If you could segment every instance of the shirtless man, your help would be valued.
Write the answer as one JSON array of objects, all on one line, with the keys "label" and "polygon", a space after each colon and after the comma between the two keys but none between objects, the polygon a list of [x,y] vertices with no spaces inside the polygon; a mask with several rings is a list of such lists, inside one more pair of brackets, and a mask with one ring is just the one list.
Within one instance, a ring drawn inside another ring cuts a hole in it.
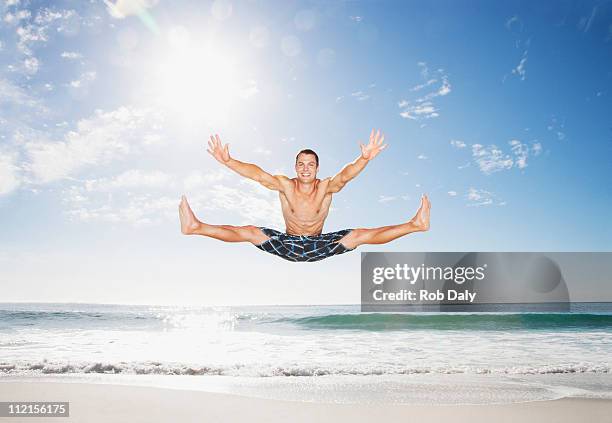
[{"label": "shirtless man", "polygon": [[271,175],[255,165],[238,161],[230,157],[228,144],[223,145],[218,135],[210,136],[208,151],[217,161],[243,176],[253,180],[274,191],[278,191],[283,215],[286,226],[285,233],[263,227],[251,226],[210,225],[197,219],[183,194],[179,207],[179,214],[182,233],[186,235],[202,235],[228,242],[249,242],[262,250],[279,256],[290,261],[315,261],[353,250],[362,244],[383,244],[410,233],[429,230],[430,203],[427,195],[422,195],[420,207],[413,218],[402,224],[372,228],[345,229],[340,231],[322,234],[323,225],[328,213],[333,194],[338,192],[364,169],[368,162],[376,157],[386,146],[383,142],[385,136],[372,130],[369,143],[365,145],[361,144],[361,154],[356,160],[348,164],[335,176],[318,180],[319,160],[317,154],[309,149],[300,151],[297,156],[295,165],[296,177],[292,178],[282,175]]}]

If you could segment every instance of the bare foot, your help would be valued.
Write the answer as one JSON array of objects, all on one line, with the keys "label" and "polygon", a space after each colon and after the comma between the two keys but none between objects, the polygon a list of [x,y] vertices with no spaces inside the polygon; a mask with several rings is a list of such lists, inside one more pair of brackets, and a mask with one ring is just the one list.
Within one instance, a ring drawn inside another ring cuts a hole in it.
[{"label": "bare foot", "polygon": [[183,194],[179,207],[179,215],[181,226],[181,232],[186,235],[193,234],[200,227],[200,223],[191,209],[189,205],[185,196]]},{"label": "bare foot", "polygon": [[413,218],[409,221],[420,231],[425,231],[429,230],[430,224],[430,212],[431,204],[426,194],[421,196],[421,203],[420,207]]}]

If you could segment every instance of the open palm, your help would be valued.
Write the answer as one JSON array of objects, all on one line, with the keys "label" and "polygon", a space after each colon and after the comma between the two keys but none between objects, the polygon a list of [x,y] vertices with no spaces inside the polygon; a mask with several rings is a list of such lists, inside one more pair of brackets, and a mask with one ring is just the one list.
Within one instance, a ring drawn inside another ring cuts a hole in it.
[{"label": "open palm", "polygon": [[383,143],[384,138],[384,134],[381,134],[379,129],[375,134],[374,128],[372,130],[369,143],[366,145],[360,143],[361,150],[363,158],[367,160],[371,160],[383,150],[387,145]]},{"label": "open palm", "polygon": [[226,142],[225,147],[221,142],[219,137],[216,133],[214,137],[211,134],[208,144],[209,148],[207,149],[208,153],[212,155],[216,160],[225,165],[230,159],[229,151],[228,146],[230,145]]}]

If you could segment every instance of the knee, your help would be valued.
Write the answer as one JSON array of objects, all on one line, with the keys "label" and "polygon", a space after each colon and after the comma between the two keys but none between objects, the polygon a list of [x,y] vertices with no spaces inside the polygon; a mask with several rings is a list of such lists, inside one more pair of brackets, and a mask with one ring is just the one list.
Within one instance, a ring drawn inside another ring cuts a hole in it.
[{"label": "knee", "polygon": [[359,242],[362,242],[369,230],[364,228],[358,228],[353,230],[350,234],[353,239]]},{"label": "knee", "polygon": [[261,230],[256,226],[252,225],[249,225],[241,227],[241,230],[245,232],[250,235],[255,235],[261,232]]},{"label": "knee", "polygon": [[363,243],[365,238],[366,229],[358,228],[359,229],[354,229],[348,234],[343,238],[339,241],[346,247],[351,249],[355,248]]},{"label": "knee", "polygon": [[246,241],[248,241],[254,244],[260,244],[270,238],[263,233],[259,227],[253,225],[241,226],[241,230]]}]

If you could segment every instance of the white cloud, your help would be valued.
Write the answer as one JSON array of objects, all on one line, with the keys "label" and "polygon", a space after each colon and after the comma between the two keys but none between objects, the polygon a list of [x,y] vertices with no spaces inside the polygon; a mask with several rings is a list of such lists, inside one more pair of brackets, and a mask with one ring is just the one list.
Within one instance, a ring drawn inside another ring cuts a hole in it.
[{"label": "white cloud", "polygon": [[195,197],[196,201],[200,201],[204,209],[213,209],[231,211],[236,213],[243,218],[241,225],[252,225],[269,226],[284,231],[285,225],[282,215],[277,192],[267,189],[255,182],[248,180],[241,180],[240,187],[232,187],[225,185],[215,185],[205,192]]},{"label": "white cloud", "polygon": [[58,20],[62,20],[69,19],[73,17],[78,16],[75,10],[54,10],[49,8],[45,8],[40,10],[35,19],[35,22],[40,25],[48,24]]},{"label": "white cloud", "polygon": [[38,72],[38,71],[40,64],[37,58],[35,57],[28,57],[24,60],[23,65],[24,69],[26,73],[32,75]]},{"label": "white cloud", "polygon": [[351,96],[355,98],[359,101],[363,101],[369,99],[370,97],[369,95],[364,93],[361,91],[357,91],[352,93],[351,92]]},{"label": "white cloud", "polygon": [[205,173],[201,171],[195,171],[191,172],[188,176],[184,178],[183,182],[183,186],[185,190],[190,191],[197,189],[208,188],[214,183],[222,180],[227,178],[230,174],[225,168],[212,172]]},{"label": "white cloud", "polygon": [[31,16],[31,12],[28,10],[18,10],[13,13],[9,12],[4,15],[3,21],[8,24],[13,24],[17,23],[22,20],[29,19]]},{"label": "white cloud", "polygon": [[542,147],[540,143],[534,143],[532,147],[532,151],[534,154],[536,156],[540,154],[542,150]]},{"label": "white cloud", "polygon": [[145,171],[136,169],[132,169],[124,172],[111,178],[90,179],[84,181],[84,187],[86,191],[106,192],[120,189],[157,188],[167,188],[174,185],[173,176],[157,170],[151,171]]},{"label": "white cloud", "polygon": [[421,160],[426,160],[428,157],[426,155],[422,154],[420,154],[417,158]]},{"label": "white cloud", "polygon": [[479,144],[472,144],[472,153],[474,160],[478,165],[480,169],[483,173],[487,174],[506,169],[510,169],[513,165],[513,160],[509,155],[502,153],[504,152],[495,145],[491,145],[488,147],[484,147]]},{"label": "white cloud", "polygon": [[268,156],[272,154],[272,151],[267,149],[260,146],[259,146],[254,149],[254,152],[260,154]]},{"label": "white cloud", "polygon": [[18,27],[16,32],[18,36],[18,40],[17,45],[18,50],[27,55],[32,55],[31,44],[40,42],[44,42],[48,41],[48,37],[46,33],[46,27],[42,27],[30,25],[23,27]]},{"label": "white cloud", "polygon": [[[426,82],[426,83],[418,85],[410,89],[410,91],[417,91],[422,89],[438,81],[436,80],[438,79],[431,79]],[[402,107],[401,105],[400,107]]]},{"label": "white cloud", "polygon": [[506,204],[505,200],[500,202],[498,196],[493,193],[489,191],[474,188],[470,187],[466,196],[468,200],[468,206],[482,206],[493,205],[497,201],[497,205],[502,206]]},{"label": "white cloud", "polygon": [[451,140],[450,143],[453,146],[457,148],[464,148],[466,147],[466,143],[462,141],[458,140]]},{"label": "white cloud", "polygon": [[519,31],[522,31],[523,27],[523,25],[521,21],[518,17],[519,16],[514,15],[506,21],[505,25],[508,30],[513,30],[511,29],[515,26],[519,26]]},{"label": "white cloud", "polygon": [[519,76],[521,80],[525,80],[526,78],[526,69],[525,69],[527,61],[527,51],[526,49],[518,65],[513,69],[512,70],[512,74],[515,74]]},{"label": "white cloud", "polygon": [[417,120],[423,118],[427,119],[437,117],[439,116],[438,110],[434,107],[432,102],[427,102],[425,103],[408,107],[405,111],[400,112],[400,116],[408,119]]},{"label": "white cloud", "polygon": [[439,117],[439,110],[432,101],[437,97],[446,96],[451,92],[451,85],[443,69],[438,69],[435,71],[439,74],[439,78],[430,78],[430,72],[425,62],[419,62],[417,63],[421,70],[421,75],[425,82],[409,89],[411,92],[418,91],[428,87],[440,81],[440,85],[432,91],[431,91],[424,96],[412,101],[402,99],[398,104],[398,108],[403,109],[400,113],[400,116],[407,119],[416,120],[427,119]]},{"label": "white cloud", "polygon": [[547,127],[548,130],[556,134],[558,140],[563,141],[566,137],[566,135],[564,131],[565,121],[563,118],[563,122],[559,123],[556,117],[553,117],[550,124]]},{"label": "white cloud", "polygon": [[61,33],[68,35],[72,35],[76,33],[81,22],[78,14],[73,10],[57,10],[49,8],[43,8],[34,13],[37,15],[32,19],[32,15],[30,11],[24,10],[7,13],[4,17],[4,21],[17,26],[16,30],[17,40],[16,46],[18,52],[25,56],[18,61],[19,65],[8,65],[9,70],[19,72],[27,76],[33,75],[37,73],[40,67],[40,63],[39,58],[35,57],[33,49],[37,45],[46,43],[49,39],[50,34]]},{"label": "white cloud", "polygon": [[158,170],[147,170],[131,169],[114,176],[82,181],[77,185],[72,185],[63,190],[63,202],[68,208],[66,213],[71,219],[86,222],[95,222],[126,223],[138,226],[156,224],[172,219],[178,218],[176,212],[178,203],[178,199],[169,197],[164,193],[175,188],[175,176]]},{"label": "white cloud", "polygon": [[514,157],[505,153],[495,145],[485,147],[480,144],[472,144],[472,155],[474,160],[478,165],[480,169],[483,173],[487,174],[516,167],[520,169],[527,167],[527,162],[530,152],[535,156],[540,154],[542,147],[540,143],[535,143],[530,147],[526,144],[515,139],[508,142]]},{"label": "white cloud", "polygon": [[137,226],[145,226],[159,224],[164,221],[176,219],[178,229],[177,199],[164,196],[159,197],[148,194],[145,194],[129,197],[126,204],[122,205],[117,205],[111,200],[111,204],[96,204],[92,205],[91,199],[83,196],[78,190],[65,190],[65,202],[69,204],[70,208],[66,213],[71,219],[86,222],[128,223]]},{"label": "white cloud", "polygon": [[0,151],[0,195],[8,194],[18,187],[20,183],[20,181],[17,173],[18,169],[14,162],[15,162],[15,155],[11,154],[4,153]]},{"label": "white cloud", "polygon": [[5,79],[0,78],[0,105],[23,106],[42,110],[43,106],[39,100],[33,97],[20,87]]},{"label": "white cloud", "polygon": [[457,195],[457,192],[455,191],[448,191],[448,195],[450,196],[454,196],[453,197]]},{"label": "white cloud", "polygon": [[528,145],[524,144],[517,140],[512,140],[508,143],[511,145],[511,148],[516,157],[515,161],[515,165],[521,169],[525,168],[527,165],[528,149],[529,151]]},{"label": "white cloud", "polygon": [[16,31],[19,39],[17,45],[19,51],[29,56],[33,54],[31,48],[34,43],[43,43],[49,40],[49,33],[55,32],[60,33],[71,34],[75,33],[80,24],[79,17],[75,10],[54,10],[47,8],[42,8],[37,14],[33,23],[18,27]]},{"label": "white cloud", "polygon": [[584,31],[582,32],[588,32],[595,17],[596,16],[599,5],[596,5],[592,8],[590,16],[588,18],[584,17],[581,18],[578,24],[578,28],[582,30]]},{"label": "white cloud", "polygon": [[[233,174],[223,168],[215,171],[194,171],[183,177],[164,173],[160,171],[131,170],[112,177],[84,181],[74,184],[63,190],[63,201],[67,208],[66,214],[72,219],[87,222],[125,223],[138,226],[159,224],[165,222],[176,222],[178,232],[178,208],[179,200],[176,185],[181,181],[193,209],[204,222],[215,224],[261,225],[284,230],[285,226],[277,193],[249,180],[241,179],[236,187],[231,185]],[[209,211],[221,211],[225,220],[217,223],[208,220]],[[237,221],[235,214],[243,221]]]},{"label": "white cloud", "polygon": [[83,57],[81,53],[75,52],[69,52],[65,51],[61,53],[61,57],[68,60],[75,60],[80,59]]},{"label": "white cloud", "polygon": [[79,89],[87,87],[88,85],[96,79],[97,75],[96,71],[89,71],[81,74],[79,78],[75,80],[69,81],[68,86],[74,89]]},{"label": "white cloud", "polygon": [[382,203],[386,203],[388,202],[397,200],[399,198],[396,196],[390,196],[380,195],[378,201],[378,202]]},{"label": "white cloud", "polygon": [[424,79],[427,79],[429,76],[429,71],[426,62],[417,62],[417,64],[421,69],[421,74]]},{"label": "white cloud", "polygon": [[436,96],[443,96],[448,95],[451,91],[451,86],[446,75],[442,76],[443,80],[442,86],[437,90]]},{"label": "white cloud", "polygon": [[31,141],[26,143],[26,151],[29,158],[27,169],[38,183],[44,183],[68,177],[87,165],[98,165],[125,156],[130,152],[139,149],[147,133],[158,125],[158,115],[148,110],[141,110],[124,107],[110,112],[97,110],[92,117],[80,120],[75,131],[68,132],[61,141],[50,142],[45,140]]}]

